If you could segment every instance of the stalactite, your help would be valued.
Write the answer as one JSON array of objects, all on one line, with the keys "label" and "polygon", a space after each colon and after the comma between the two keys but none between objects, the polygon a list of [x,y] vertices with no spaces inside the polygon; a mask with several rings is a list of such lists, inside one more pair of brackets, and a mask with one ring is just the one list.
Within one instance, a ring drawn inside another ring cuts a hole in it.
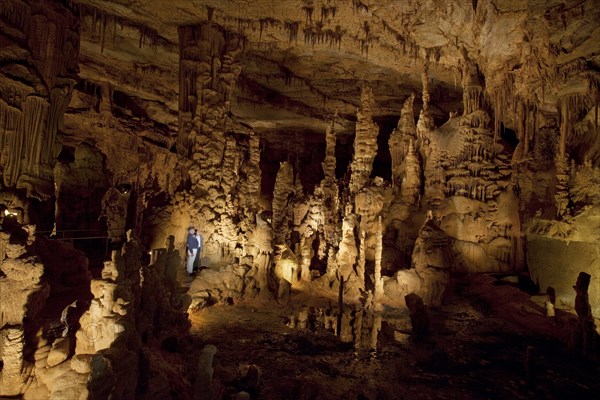
[{"label": "stalactite", "polygon": [[0,18],[7,21],[21,31],[28,35],[28,28],[31,14],[31,10],[29,5],[19,0],[5,0],[0,3]]},{"label": "stalactite", "polygon": [[442,54],[442,48],[440,47],[430,47],[432,48],[427,48],[425,49],[426,55],[426,59],[429,60],[433,60],[438,63],[440,59]]},{"label": "stalactite", "polygon": [[304,11],[305,16],[305,20],[306,24],[312,24],[313,20],[312,18],[314,10],[314,8],[311,3],[303,5],[302,8],[303,13]]},{"label": "stalactite", "polygon": [[368,13],[369,7],[361,1],[359,0],[352,0],[352,5],[353,11],[363,12]]},{"label": "stalactite", "polygon": [[105,43],[106,29],[107,21],[106,14],[103,13],[102,15],[101,22],[101,34],[100,32],[101,40],[101,55],[103,52]]},{"label": "stalactite", "polygon": [[[72,80],[69,78],[75,74],[79,47],[78,20],[70,8],[62,6],[49,8],[46,1],[35,2],[26,7],[21,3],[9,1],[0,3],[0,16],[13,24],[13,28],[21,29],[32,61],[29,67],[32,72],[43,79],[43,84],[30,87],[9,78],[0,82],[0,142],[4,150],[0,158],[4,186],[27,190],[27,196],[43,199],[52,194],[52,169],[60,147],[57,138],[57,131],[62,128],[62,116],[70,99]],[[2,62],[9,66],[15,62],[20,64],[22,59],[14,60],[9,56]],[[13,11],[6,10],[8,4]]]},{"label": "stalactite", "polygon": [[91,17],[91,36],[95,38],[97,29],[101,45],[101,52],[103,52],[105,41],[106,31],[106,27],[110,22],[114,22],[113,42],[116,36],[116,24],[138,30],[139,34],[138,46],[141,48],[147,45],[154,49],[160,44],[170,47],[171,43],[160,35],[157,30],[141,23],[109,12],[105,10],[97,8],[89,4],[77,3],[74,6],[79,12],[82,23],[85,23],[87,17]]},{"label": "stalactite", "polygon": [[422,92],[423,108],[422,108],[424,112],[427,112],[429,108],[429,102],[430,98],[429,91],[429,84],[428,65],[427,60],[424,64],[421,75],[422,87]]},{"label": "stalactite", "polygon": [[267,17],[268,18],[263,18],[259,19],[259,24],[260,28],[259,35],[259,41],[261,40],[264,29],[269,27],[272,28],[280,25],[279,21],[273,18]]},{"label": "stalactite", "polygon": [[293,40],[296,44],[297,43],[297,39],[300,23],[300,21],[291,21],[287,20],[285,21],[284,22],[284,28],[288,33],[288,44],[291,44]]},{"label": "stalactite", "polygon": [[331,6],[327,6],[323,5],[321,7],[321,21],[326,20],[331,14],[332,18],[335,18],[337,10],[337,8],[335,5]]}]

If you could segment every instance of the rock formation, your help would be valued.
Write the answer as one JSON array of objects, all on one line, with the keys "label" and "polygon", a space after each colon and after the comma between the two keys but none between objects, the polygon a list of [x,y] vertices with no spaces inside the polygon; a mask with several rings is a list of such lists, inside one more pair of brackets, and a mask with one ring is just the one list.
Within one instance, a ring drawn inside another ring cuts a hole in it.
[{"label": "rock formation", "polygon": [[[599,76],[597,54],[599,9],[593,0],[550,2],[449,1],[439,2],[309,0],[282,2],[137,2],[74,0],[4,0],[0,5],[0,290],[0,387],[2,396],[33,398],[73,398],[78,393],[91,398],[168,398],[179,389],[188,396],[195,385],[210,384],[212,347],[184,378],[168,367],[160,348],[177,348],[189,325],[186,312],[217,304],[276,301],[292,308],[296,296],[333,302],[341,295],[336,333],[344,342],[352,338],[361,357],[372,350],[382,327],[378,312],[385,307],[443,306],[452,274],[501,273],[527,275],[543,294],[553,288],[557,306],[573,306],[579,315],[577,348],[589,351],[588,322],[600,313],[599,259],[600,143],[598,132]],[[180,276],[187,226],[195,226],[204,239],[200,274],[185,281]],[[305,313],[290,325],[310,326]],[[593,277],[571,288],[581,272]],[[332,313],[321,318],[334,331]]]}]

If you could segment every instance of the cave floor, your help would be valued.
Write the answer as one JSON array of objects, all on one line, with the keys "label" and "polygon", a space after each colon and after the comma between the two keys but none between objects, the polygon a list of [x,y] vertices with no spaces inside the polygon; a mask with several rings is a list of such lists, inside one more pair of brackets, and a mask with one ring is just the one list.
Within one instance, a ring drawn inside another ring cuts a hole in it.
[{"label": "cave floor", "polygon": [[[331,333],[321,330],[299,330],[285,326],[290,314],[303,307],[301,296],[292,299],[293,307],[282,307],[275,304],[242,304],[230,306],[212,306],[190,314],[192,339],[190,350],[196,354],[205,344],[213,344],[218,348],[213,361],[214,371],[213,382],[225,399],[242,390],[249,392],[253,399],[540,399],[595,398],[600,391],[598,364],[568,352],[563,342],[573,318],[569,313],[560,312],[555,320],[546,317],[528,296],[514,287],[490,287],[492,279],[476,276],[459,278],[442,307],[430,310],[432,335],[425,340],[397,342],[394,338],[394,330],[408,319],[405,311],[384,311],[382,328],[378,336],[377,352],[371,355],[357,357],[353,343],[344,343]],[[530,380],[526,378],[525,359],[528,346],[535,346],[535,361]],[[251,364],[256,365],[261,372],[259,384],[240,373]]]}]

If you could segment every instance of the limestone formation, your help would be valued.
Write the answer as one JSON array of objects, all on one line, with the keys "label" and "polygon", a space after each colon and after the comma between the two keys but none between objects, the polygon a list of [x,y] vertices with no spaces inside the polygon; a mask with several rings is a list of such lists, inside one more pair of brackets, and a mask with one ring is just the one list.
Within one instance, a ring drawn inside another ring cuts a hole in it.
[{"label": "limestone formation", "polygon": [[[63,127],[63,116],[69,102],[76,72],[80,41],[77,16],[72,7],[49,1],[10,1],[2,4],[0,10],[4,23],[11,27],[10,34],[3,39],[3,47],[10,51],[5,53],[5,64],[0,76],[0,142],[3,146],[1,167],[3,174],[3,187],[25,189],[29,196],[45,199],[52,195],[52,169],[61,148],[59,132]],[[24,59],[30,60],[30,68],[21,64]]]},{"label": "limestone formation", "polygon": [[357,117],[356,134],[354,144],[354,150],[352,163],[350,165],[350,179],[349,188],[351,193],[355,194],[365,187],[369,181],[373,166],[373,161],[377,152],[377,137],[379,130],[377,124],[373,122],[372,118],[375,99],[371,88],[365,86],[361,89],[360,104],[360,108],[357,109]]},{"label": "limestone formation", "polygon": [[412,93],[405,102],[401,110],[400,117],[397,127],[392,132],[390,136],[389,143],[390,152],[392,160],[392,182],[394,186],[400,186],[402,182],[406,167],[403,168],[403,163],[406,157],[412,139],[413,146],[416,139],[416,126],[414,120],[413,104],[415,97]]},{"label": "limestone formation", "polygon": [[294,172],[291,164],[284,162],[280,166],[275,183],[272,208],[273,214],[273,240],[276,245],[284,244],[289,232],[289,211],[290,198],[293,192],[294,178]]},{"label": "limestone formation", "polygon": [[[207,347],[199,366],[196,353],[183,356],[188,311],[247,302],[295,307],[296,301],[322,303],[294,312],[290,326],[336,333],[343,343],[353,341],[359,358],[376,354],[379,332],[406,341],[407,331],[382,324],[380,311],[411,312],[414,335],[425,335],[429,328],[425,307],[442,307],[453,275],[495,273],[528,276],[543,294],[552,288],[557,300],[547,301],[547,315],[562,316],[563,307],[573,307],[579,316],[571,346],[586,354],[594,353],[590,332],[600,309],[599,253],[600,167],[598,54],[600,10],[593,0],[550,2],[451,1],[318,1],[250,2],[246,1],[140,2],[75,0],[3,0],[0,5],[0,371],[0,396],[32,398],[192,398],[194,388],[211,387],[202,396],[242,398],[260,390],[258,366],[243,371],[243,387],[223,387],[211,380],[214,349]],[[196,277],[181,277],[187,229],[194,225],[205,240]],[[321,306],[338,300],[337,312]]]}]

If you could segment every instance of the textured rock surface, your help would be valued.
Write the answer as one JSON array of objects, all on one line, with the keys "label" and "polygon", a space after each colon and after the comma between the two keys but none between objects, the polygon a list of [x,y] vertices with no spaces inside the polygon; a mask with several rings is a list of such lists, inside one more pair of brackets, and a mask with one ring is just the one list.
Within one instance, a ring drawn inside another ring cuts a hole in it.
[{"label": "textured rock surface", "polygon": [[[2,395],[32,398],[59,397],[169,398],[180,389],[187,397],[197,381],[197,364],[176,354],[188,325],[186,310],[253,300],[275,301],[286,307],[302,296],[341,302],[339,337],[354,339],[361,358],[373,350],[372,339],[386,329],[373,310],[405,307],[405,296],[414,293],[429,307],[442,306],[453,273],[529,274],[542,293],[550,287],[562,305],[576,305],[572,284],[583,270],[591,275],[588,298],[594,316],[600,308],[598,282],[600,141],[598,133],[600,10],[593,0],[553,2],[496,1],[294,0],[281,2],[249,1],[7,0],[0,3],[0,261],[0,347]],[[179,285],[187,227],[195,226],[204,239],[198,276],[185,280],[189,295]],[[302,312],[295,325],[310,326],[309,313]],[[186,363],[194,367],[180,375],[174,366]],[[306,398],[319,386],[308,382]],[[321,319],[333,329],[332,314]],[[404,341],[403,327],[392,334]]]}]

